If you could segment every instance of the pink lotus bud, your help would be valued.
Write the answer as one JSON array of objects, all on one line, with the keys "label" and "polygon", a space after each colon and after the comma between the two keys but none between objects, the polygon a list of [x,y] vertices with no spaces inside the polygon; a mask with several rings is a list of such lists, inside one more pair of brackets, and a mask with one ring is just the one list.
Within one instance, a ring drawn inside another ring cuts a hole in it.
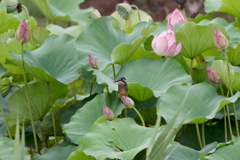
[{"label": "pink lotus bud", "polygon": [[168,28],[172,29],[175,25],[176,24],[180,22],[180,21],[184,23],[187,22],[187,21],[183,14],[176,8],[173,12],[173,13],[170,14],[167,19],[168,23]]},{"label": "pink lotus bud", "polygon": [[220,82],[220,77],[218,73],[212,68],[207,66],[206,69],[207,67],[208,78],[211,82],[215,84]]},{"label": "pink lotus bud", "polygon": [[114,119],[114,115],[111,109],[109,108],[105,105],[103,107],[103,113],[105,118],[110,121]]},{"label": "pink lotus bud", "polygon": [[214,37],[213,37],[215,45],[217,45],[215,46],[221,50],[226,50],[227,46],[228,48],[229,42],[228,40],[221,31],[215,28],[214,31]]},{"label": "pink lotus bud", "polygon": [[96,58],[90,55],[89,54],[88,58],[90,66],[94,69],[98,69],[98,62]]},{"label": "pink lotus bud", "polygon": [[127,0],[124,0],[123,3],[128,4],[129,4]]},{"label": "pink lotus bud", "polygon": [[22,43],[27,43],[29,40],[29,33],[28,28],[24,19],[19,25],[17,30],[15,34],[16,39]]},{"label": "pink lotus bud", "polygon": [[133,108],[135,105],[132,99],[124,95],[121,95],[121,98],[122,102],[125,106],[125,107],[129,108]]},{"label": "pink lotus bud", "polygon": [[171,57],[178,55],[182,48],[182,42],[179,42],[177,46],[176,44],[176,40],[174,32],[173,33],[172,29],[169,29],[164,31],[159,35],[155,35],[155,36],[152,42],[152,47],[155,53],[160,56]]}]

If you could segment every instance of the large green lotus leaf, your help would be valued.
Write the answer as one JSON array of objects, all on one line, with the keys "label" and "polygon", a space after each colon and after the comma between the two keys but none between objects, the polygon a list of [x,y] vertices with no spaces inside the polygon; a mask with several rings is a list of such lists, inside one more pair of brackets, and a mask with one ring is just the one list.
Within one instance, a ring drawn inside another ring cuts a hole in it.
[{"label": "large green lotus leaf", "polygon": [[[240,34],[236,27],[232,24],[234,23],[228,23],[225,19],[221,18],[217,17],[219,18],[216,18],[212,20],[208,20],[206,19],[200,22],[198,25],[207,25],[212,23],[216,23],[219,24],[224,27],[225,30],[220,30],[226,35],[227,39],[229,34],[230,41],[232,45],[233,48],[236,48],[238,44],[238,43],[240,40]],[[222,29],[220,28],[219,28],[217,29]]]},{"label": "large green lotus leaf", "polygon": [[0,30],[0,34],[6,32],[10,29],[15,29],[15,31],[20,23],[20,21],[15,17],[13,15],[9,14],[6,13],[6,10],[1,10],[0,13],[0,20],[1,18],[0,27],[1,25]]},{"label": "large green lotus leaf", "polygon": [[89,15],[92,10],[93,12],[93,8],[82,10],[79,9],[79,4],[83,2],[85,0],[70,0],[66,1],[62,0],[61,1],[57,0],[40,0],[42,1],[36,0],[30,0],[38,6],[38,7],[48,19],[56,21],[70,21],[77,22],[83,25],[86,25],[92,19],[89,19]]},{"label": "large green lotus leaf", "polygon": [[234,48],[229,48],[228,51],[230,52],[227,52],[228,59],[231,64],[235,66],[240,65],[240,44],[239,42],[237,46],[234,50]]},{"label": "large green lotus leaf", "polygon": [[240,156],[239,148],[240,146],[240,139],[239,137],[235,137],[233,138],[234,144],[224,146],[218,149],[212,154],[209,156],[204,157],[205,159],[212,160],[238,160]]},{"label": "large green lotus leaf", "polygon": [[46,26],[46,30],[47,29],[52,33],[50,34],[60,35],[64,34],[68,34],[75,38],[77,38],[84,28],[85,27],[79,26],[81,25],[72,26],[67,28],[63,28],[57,25],[51,24],[50,24]]},{"label": "large green lotus leaf", "polygon": [[[14,158],[14,151],[15,153],[14,146],[14,140],[12,140],[6,137],[0,137],[0,159],[3,160],[13,160]],[[26,148],[24,150],[24,159],[22,160],[30,160],[30,156]]]},{"label": "large green lotus leaf", "polygon": [[[132,10],[132,14],[127,22],[126,21],[126,20],[121,17],[118,13],[119,12],[115,11],[110,15],[113,17],[120,23],[121,27],[121,29],[127,28],[126,27],[126,22],[128,26],[129,25],[128,27],[133,26],[139,23],[139,20],[137,10]],[[141,19],[141,22],[146,21],[144,22],[149,22],[147,21],[152,20],[152,17],[148,14],[145,12],[141,10],[139,10],[140,15]]]},{"label": "large green lotus leaf", "polygon": [[44,41],[49,35],[49,31],[43,27],[34,27],[36,28],[32,28],[32,32],[33,44],[34,47],[39,46],[41,46]]},{"label": "large green lotus leaf", "polygon": [[[166,93],[162,96],[161,97],[157,103],[157,111],[158,115],[161,114],[168,123],[171,119],[172,119],[174,114],[178,109],[179,105],[182,101],[182,100],[190,88],[190,91],[185,104],[184,105],[179,114],[178,121],[181,122],[185,117],[184,123],[201,123],[205,122],[209,119],[211,119],[215,117],[217,111],[218,111],[225,105],[236,101],[237,100],[240,93],[238,92],[232,97],[229,98],[221,96],[216,93],[216,89],[211,84],[205,83],[200,83],[198,84],[189,86],[175,85],[169,88]],[[191,112],[187,118],[185,118],[186,115],[190,110]]]},{"label": "large green lotus leaf", "polygon": [[153,97],[154,97],[153,91],[148,87],[145,87],[143,86],[139,83],[128,83],[128,87],[129,89],[128,94],[139,101],[142,102]]},{"label": "large green lotus leaf", "polygon": [[143,45],[142,43],[139,47],[131,57],[129,60],[134,59],[141,59],[143,57],[148,57],[154,59],[158,60],[156,59],[160,59],[163,57],[156,55],[156,53],[152,51],[149,51],[145,50],[144,46]]},{"label": "large green lotus leaf", "polygon": [[207,71],[206,68],[207,63],[202,63],[202,64],[198,66],[193,68],[192,75],[193,80],[198,83],[205,81],[208,77]]},{"label": "large green lotus leaf", "polygon": [[182,49],[180,53],[181,54],[186,57],[192,59],[194,58],[203,52],[216,47],[215,46],[213,39],[214,32],[214,28],[217,28],[221,30],[226,35],[227,32],[225,30],[221,25],[216,23],[212,23],[207,25],[199,25],[192,22],[188,22],[186,23],[185,23],[179,28],[175,34],[176,36],[177,42],[182,41],[183,47],[182,45]]},{"label": "large green lotus leaf", "polygon": [[[130,58],[138,48],[142,42],[146,39],[149,34],[154,30],[155,26],[150,26],[153,24],[150,22],[148,23],[144,22],[140,23],[136,26],[131,34],[127,34],[121,30],[115,30],[112,26],[111,22],[111,18],[107,17],[101,17],[103,18],[96,19],[86,30],[82,31],[80,35],[77,39],[75,45],[78,51],[78,57],[81,62],[87,70],[92,70],[88,63],[88,55],[92,55],[98,60],[99,64],[99,69],[101,70],[105,69],[109,65],[114,63],[112,62],[122,63]],[[121,56],[122,53],[123,55],[119,60],[115,58]],[[115,50],[114,56],[110,55]],[[125,48],[127,50],[121,50]],[[118,49],[114,48],[117,47]]]},{"label": "large green lotus leaf", "polygon": [[8,39],[8,38],[12,36],[12,35],[16,32],[12,29],[8,30],[7,32],[0,34],[0,48],[3,46]]},{"label": "large green lotus leaf", "polygon": [[72,117],[70,121],[70,123],[66,124],[63,126],[63,130],[72,141],[74,143],[79,144],[83,136],[88,133],[90,129],[95,122],[99,117],[103,116],[103,106],[105,105],[111,109],[113,111],[114,115],[119,115],[124,107],[124,106],[119,98],[116,97],[111,94],[107,93],[101,93],[103,94],[98,94],[93,100],[87,103],[75,113]]},{"label": "large green lotus leaf", "polygon": [[[32,84],[28,84],[28,90],[31,108],[32,108],[32,114],[34,119],[37,120],[42,119],[49,110],[51,107],[50,97],[49,99],[48,85],[47,82],[40,81]],[[8,122],[12,130],[13,128],[14,130],[16,123],[16,118],[19,117],[19,122],[21,123],[25,122],[26,123],[30,122],[30,113],[28,109],[28,104],[26,96],[25,86],[19,90],[13,93],[8,102],[9,111]],[[67,91],[67,86],[57,81],[54,81],[49,83],[50,89],[52,95],[52,99],[53,103],[57,100],[56,99],[64,97]]]},{"label": "large green lotus leaf", "polygon": [[231,86],[232,90],[240,90],[240,83],[239,85],[240,77],[240,68],[235,66],[232,66],[232,67],[234,70],[234,78]]},{"label": "large green lotus leaf", "polygon": [[208,13],[215,12],[221,12],[228,13],[240,18],[240,12],[237,5],[240,2],[237,0],[206,0],[204,3],[205,7],[205,11]]},{"label": "large green lotus leaf", "polygon": [[[41,48],[39,48],[33,51],[26,50],[24,54],[25,60],[25,70],[32,75],[37,78],[47,82],[54,81],[55,79],[64,84],[68,84],[72,82],[77,79],[80,75],[80,65],[77,59],[76,51],[73,46],[75,39],[68,35],[63,35],[59,36],[53,35],[47,38],[44,42]],[[22,68],[21,54],[12,54],[15,58],[8,58],[7,63],[10,64],[15,65]]]},{"label": "large green lotus leaf", "polygon": [[[171,58],[155,60],[150,58],[144,57],[138,60],[131,60],[123,64],[120,70],[117,75],[117,77],[126,77],[127,81],[127,82],[136,83],[140,83],[141,85],[149,88],[152,89],[155,97],[159,97],[160,96],[167,91],[168,88],[175,84],[190,83],[191,83],[191,79],[189,75],[187,75],[185,71],[178,62],[174,60]],[[135,98],[139,95],[134,95]],[[116,88],[112,88],[113,90]],[[131,89],[130,86],[129,89]],[[133,90],[135,89],[134,87]]]},{"label": "large green lotus leaf", "polygon": [[72,145],[69,145],[65,146],[57,146],[53,148],[50,149],[46,149],[42,155],[36,154],[33,156],[32,160],[55,160],[60,159],[58,160],[63,160],[67,159],[68,156],[75,150],[76,146]]},{"label": "large green lotus leaf", "polygon": [[91,129],[89,133],[84,136],[83,145],[82,143],[83,150],[86,154],[94,156],[97,160],[101,160],[107,158],[125,160],[132,160],[137,153],[144,149],[148,147],[150,139],[154,129],[152,128],[147,128],[137,125],[133,119],[127,118],[122,119],[116,119],[112,121],[106,121],[100,124],[94,125]]},{"label": "large green lotus leaf", "polygon": [[81,148],[80,150],[72,152],[70,156],[69,156],[67,160],[96,160],[94,157],[86,155],[82,150]]},{"label": "large green lotus leaf", "polygon": [[[229,90],[233,87],[232,86],[234,79],[234,73],[235,75],[234,69],[230,66],[229,65],[227,61],[225,60],[218,60],[214,62],[211,67],[219,74],[220,78]],[[229,68],[229,72],[228,70]]]},{"label": "large green lotus leaf", "polygon": [[[8,117],[9,112],[8,105],[9,104],[7,104],[10,97],[15,91],[19,89],[18,87],[12,87],[9,92],[7,96],[3,98],[1,94],[0,97],[0,104],[3,109],[5,116]],[[0,114],[0,136],[6,135],[7,131],[5,124],[4,119],[2,114]]]},{"label": "large green lotus leaf", "polygon": [[166,158],[170,160],[186,160],[190,159],[188,160],[198,160],[202,155],[207,153],[216,148],[217,146],[217,142],[213,143],[212,143],[208,145],[200,151],[198,151],[188,147],[182,145],[177,142],[174,142],[174,144],[170,146],[164,154],[163,159]]}]

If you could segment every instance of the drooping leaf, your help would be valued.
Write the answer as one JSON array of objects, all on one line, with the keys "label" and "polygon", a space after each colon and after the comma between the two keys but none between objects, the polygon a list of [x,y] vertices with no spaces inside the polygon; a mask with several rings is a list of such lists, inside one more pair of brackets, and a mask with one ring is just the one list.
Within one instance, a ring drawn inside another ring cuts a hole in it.
[{"label": "drooping leaf", "polygon": [[190,59],[192,59],[194,58],[203,52],[213,48],[216,48],[213,40],[214,30],[214,28],[217,28],[224,32],[222,33],[226,33],[226,32],[224,28],[219,24],[215,23],[213,23],[206,25],[199,25],[192,22],[186,22],[188,23],[184,23],[183,26],[178,29],[175,34],[178,42],[181,41],[183,45],[180,54]]},{"label": "drooping leaf", "polygon": [[111,94],[105,93],[101,93],[103,94],[98,94],[93,100],[87,103],[74,114],[71,119],[69,123],[63,126],[63,130],[66,134],[72,141],[73,143],[78,144],[79,144],[83,136],[88,133],[90,129],[95,122],[99,117],[103,116],[103,106],[105,105],[111,109],[113,111],[114,115],[116,115],[120,114],[124,106],[119,98],[117,98]]},{"label": "drooping leaf", "polygon": [[234,145],[230,144],[232,145],[227,145],[220,148],[215,151],[217,152],[215,152],[209,156],[204,157],[205,159],[212,160],[225,160],[229,159],[234,160],[239,158],[240,154],[240,152],[238,150],[240,146],[240,139],[238,137],[234,137],[233,139],[234,143]]},{"label": "drooping leaf", "polygon": [[153,130],[153,128],[147,128],[137,125],[133,119],[127,118],[122,119],[116,119],[112,121],[107,121],[100,124],[94,125],[91,129],[89,133],[84,136],[84,140],[82,145],[83,149],[86,154],[94,156],[97,160],[101,160],[107,158],[115,158],[123,160],[132,160],[135,155],[142,150],[148,146]]},{"label": "drooping leaf", "polygon": [[9,14],[6,13],[6,10],[1,10],[0,13],[0,20],[1,18],[0,26],[1,26],[0,30],[0,34],[1,34],[8,31],[10,29],[15,29],[15,31],[20,23],[20,21],[15,17],[13,15]]},{"label": "drooping leaf", "polygon": [[[47,38],[41,48],[39,48],[33,51],[26,50],[24,54],[25,60],[25,70],[32,75],[37,78],[47,82],[54,81],[55,79],[64,84],[68,84],[72,82],[77,79],[80,75],[80,65],[77,59],[76,55],[76,51],[73,47],[73,42],[74,44],[75,39],[68,35],[57,36],[53,35]],[[15,57],[11,58],[8,58],[7,63],[10,64],[15,65],[22,68],[21,54],[11,54]]]},{"label": "drooping leaf", "polygon": [[69,156],[67,160],[96,160],[94,157],[86,155],[82,150],[81,148],[80,150],[72,152],[70,156]]},{"label": "drooping leaf", "polygon": [[239,1],[237,0],[206,0],[204,3],[205,7],[205,11],[208,13],[217,12],[221,12],[228,13],[240,18],[240,12],[238,8],[236,7],[236,3],[237,5]]},{"label": "drooping leaf", "polygon": [[[3,160],[8,160],[12,159],[10,160],[14,159],[14,140],[12,140],[6,137],[0,137],[0,159]],[[27,150],[28,149],[24,149],[24,160],[30,160],[30,156]]]},{"label": "drooping leaf", "polygon": [[36,0],[31,0],[43,13],[48,19],[56,21],[62,21],[77,22],[83,25],[86,25],[89,21],[90,23],[91,19],[89,19],[89,15],[93,8],[89,8],[84,10],[80,10],[79,8],[79,4],[83,2],[83,0],[71,0],[67,1],[51,0],[40,0],[42,1]]},{"label": "drooping leaf", "polygon": [[[30,102],[30,105],[32,109],[32,115],[35,121],[36,120],[42,119],[49,110],[51,107],[50,98],[48,90],[48,86],[47,82],[40,81],[32,84],[28,84],[28,90]],[[9,111],[8,122],[11,129],[15,129],[17,115],[19,119],[20,124],[24,122],[27,123],[31,121],[30,116],[30,112],[28,108],[28,104],[26,96],[25,86],[19,90],[13,93],[8,102]],[[56,81],[54,81],[49,83],[50,90],[52,95],[52,99],[53,103],[54,103],[56,99],[63,97],[66,93],[67,89],[67,86],[63,84]]]},{"label": "drooping leaf", "polygon": [[147,37],[156,27],[152,25],[152,23],[148,23],[144,22],[140,23],[136,26],[131,34],[127,34],[121,30],[115,30],[112,26],[110,18],[106,17],[101,17],[103,18],[96,19],[86,30],[82,31],[80,35],[77,39],[75,45],[78,51],[78,57],[81,62],[87,70],[92,70],[88,63],[88,55],[92,55],[98,60],[99,64],[99,69],[101,70],[105,69],[109,65],[115,63],[121,64],[128,60],[134,53]]},{"label": "drooping leaf", "polygon": [[206,63],[202,63],[202,64],[198,66],[193,68],[192,77],[195,82],[199,83],[205,81],[208,77],[206,67],[207,64]]},{"label": "drooping leaf", "polygon": [[228,48],[229,52],[227,52],[228,59],[231,64],[236,66],[239,65],[240,65],[240,53],[239,55],[240,51],[240,44],[239,42],[237,46],[234,50],[234,48],[229,48],[229,50]]},{"label": "drooping leaf", "polygon": [[[192,110],[190,115],[185,119],[184,123],[201,123],[205,122],[209,119],[210,119],[214,118],[217,111],[218,111],[225,105],[236,101],[238,96],[239,96],[239,92],[237,92],[234,96],[229,98],[221,96],[216,93],[216,89],[210,84],[206,83],[199,83],[199,84],[188,86],[175,85],[169,88],[165,94],[161,97],[157,103],[157,110],[158,114],[161,114],[167,122],[169,122],[178,108],[179,104],[189,89],[190,89],[190,92],[186,102],[183,107],[179,115],[179,121],[181,121],[186,115],[190,110]],[[203,94],[198,94],[201,93]]]},{"label": "drooping leaf", "polygon": [[69,27],[65,29],[57,25],[51,24],[50,24],[46,26],[46,30],[47,29],[52,33],[50,34],[60,35],[64,34],[68,34],[75,38],[77,38],[81,32],[81,31],[85,28],[79,25]]}]

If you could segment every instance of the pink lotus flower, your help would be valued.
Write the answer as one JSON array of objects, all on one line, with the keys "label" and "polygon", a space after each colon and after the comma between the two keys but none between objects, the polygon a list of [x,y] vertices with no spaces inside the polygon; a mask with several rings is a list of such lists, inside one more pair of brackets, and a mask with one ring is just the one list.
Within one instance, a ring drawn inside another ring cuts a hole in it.
[{"label": "pink lotus flower", "polygon": [[207,66],[206,69],[207,67],[208,78],[212,83],[216,84],[220,82],[220,77],[218,73],[212,68]]},{"label": "pink lotus flower", "polygon": [[103,107],[103,113],[105,118],[110,121],[114,119],[114,115],[111,109],[109,108],[105,105]]},{"label": "pink lotus flower", "polygon": [[172,29],[175,25],[176,24],[180,22],[180,21],[184,23],[187,22],[187,21],[183,14],[176,8],[173,12],[173,13],[170,14],[167,19],[168,23],[168,28]]},{"label": "pink lotus flower", "polygon": [[221,31],[215,28],[214,31],[214,37],[213,37],[215,45],[217,45],[215,46],[221,50],[226,50],[227,46],[228,48],[229,42],[228,40]]},{"label": "pink lotus flower", "polygon": [[124,95],[121,95],[121,98],[122,102],[125,106],[125,107],[129,108],[133,108],[135,105],[135,104],[132,99]]},{"label": "pink lotus flower", "polygon": [[19,25],[17,30],[15,34],[16,39],[22,43],[27,43],[29,40],[29,36],[28,25],[27,27],[26,23],[24,19]]},{"label": "pink lotus flower", "polygon": [[172,29],[168,29],[168,30],[163,31],[160,35],[156,34],[152,42],[152,47],[155,53],[160,56],[168,57],[172,57],[178,55],[182,48],[182,42],[179,42],[177,46],[176,44],[176,40],[174,32],[173,33]]},{"label": "pink lotus flower", "polygon": [[90,55],[89,54],[88,58],[90,66],[94,69],[98,69],[98,62],[96,58]]}]

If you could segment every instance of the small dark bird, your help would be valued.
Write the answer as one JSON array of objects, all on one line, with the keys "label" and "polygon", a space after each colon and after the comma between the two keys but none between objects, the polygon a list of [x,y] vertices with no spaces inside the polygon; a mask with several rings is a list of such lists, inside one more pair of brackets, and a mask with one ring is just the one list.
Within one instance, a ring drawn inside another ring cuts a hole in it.
[{"label": "small dark bird", "polygon": [[121,98],[122,95],[127,96],[128,92],[128,86],[126,80],[126,78],[124,77],[119,77],[121,78],[117,78],[119,79],[113,82],[118,82],[118,91],[120,95]]}]

